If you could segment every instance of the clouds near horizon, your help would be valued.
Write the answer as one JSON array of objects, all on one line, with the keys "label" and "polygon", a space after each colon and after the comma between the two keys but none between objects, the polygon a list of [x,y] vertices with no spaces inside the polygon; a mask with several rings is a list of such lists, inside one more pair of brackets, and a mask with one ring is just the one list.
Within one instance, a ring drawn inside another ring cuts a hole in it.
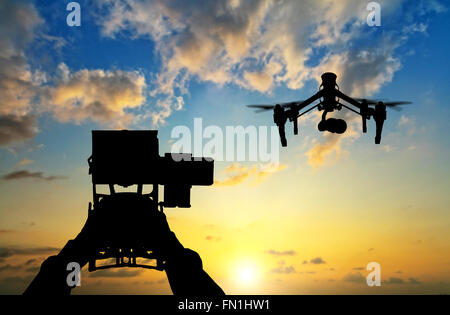
[{"label": "clouds near horizon", "polygon": [[40,180],[51,181],[61,179],[65,179],[68,177],[64,176],[57,176],[53,175],[45,176],[43,172],[37,171],[39,172],[32,172],[25,170],[20,170],[18,171],[14,171],[7,174],[1,175],[0,179],[7,181],[23,179],[35,179]]}]

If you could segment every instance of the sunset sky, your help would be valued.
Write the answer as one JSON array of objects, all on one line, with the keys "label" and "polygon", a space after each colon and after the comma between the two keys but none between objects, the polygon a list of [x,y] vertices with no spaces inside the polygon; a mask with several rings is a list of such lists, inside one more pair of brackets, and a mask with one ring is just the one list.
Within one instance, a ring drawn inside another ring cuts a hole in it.
[{"label": "sunset sky", "polygon": [[[350,130],[340,136],[317,132],[318,111],[299,119],[300,134],[294,137],[291,125],[287,126],[288,148],[280,148],[280,163],[276,168],[259,161],[216,161],[214,186],[192,188],[190,209],[166,209],[169,223],[183,245],[200,253],[205,269],[227,294],[347,294],[450,293],[450,126],[449,53],[450,6],[444,0],[378,1],[381,6],[381,27],[367,26],[367,1],[357,0],[260,0],[174,1],[112,0],[78,1],[81,8],[81,27],[66,25],[68,1],[26,1],[0,0],[0,294],[22,293],[38,271],[42,261],[59,250],[79,233],[86,219],[88,203],[93,199],[87,160],[91,153],[91,129],[158,129],[161,155],[171,150],[173,128],[183,125],[193,129],[195,118],[202,118],[203,126],[273,126],[272,112],[255,114],[245,104],[284,102],[305,99],[317,92],[322,72],[336,72],[340,89],[350,96],[412,101],[399,112],[389,109],[381,145],[374,145],[375,123],[370,119],[367,134],[362,134],[359,116],[344,112]],[[115,269],[105,272],[82,272],[81,285],[72,294],[171,294],[168,282],[163,272],[135,269]],[[381,264],[382,287],[368,287],[366,281],[368,262]]]}]

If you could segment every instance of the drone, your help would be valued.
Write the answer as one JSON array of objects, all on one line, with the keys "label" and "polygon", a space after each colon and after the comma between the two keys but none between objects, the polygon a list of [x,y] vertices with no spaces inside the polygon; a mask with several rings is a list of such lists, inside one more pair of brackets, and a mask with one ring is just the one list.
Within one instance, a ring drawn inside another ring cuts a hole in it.
[{"label": "drone", "polygon": [[[367,134],[367,120],[373,117],[376,124],[376,129],[375,144],[380,144],[384,122],[386,119],[387,113],[386,108],[401,109],[397,106],[412,104],[412,102],[403,101],[387,102],[380,100],[374,100],[350,97],[340,91],[336,81],[338,76],[334,73],[328,72],[321,75],[322,82],[317,93],[306,100],[283,103],[272,105],[247,105],[248,107],[257,109],[256,112],[262,112],[270,110],[274,112],[273,116],[275,124],[278,126],[282,147],[287,147],[287,142],[285,132],[285,125],[288,120],[293,123],[294,135],[298,135],[298,118],[306,114],[316,108],[323,112],[321,120],[318,125],[318,130],[321,132],[327,131],[331,133],[342,134],[347,130],[347,125],[346,120],[326,117],[328,113],[345,108],[361,116],[362,118],[362,132]],[[313,103],[319,99],[319,103],[306,110],[303,110]],[[342,100],[350,104],[348,105],[341,103]]]}]

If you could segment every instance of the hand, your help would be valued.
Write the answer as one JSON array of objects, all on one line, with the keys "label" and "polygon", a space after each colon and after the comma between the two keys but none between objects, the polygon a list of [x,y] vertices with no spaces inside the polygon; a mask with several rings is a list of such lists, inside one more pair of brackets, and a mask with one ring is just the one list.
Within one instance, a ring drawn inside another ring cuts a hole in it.
[{"label": "hand", "polygon": [[118,203],[110,204],[107,199],[105,204],[100,203],[96,210],[92,210],[90,204],[86,223],[74,241],[87,253],[93,248],[98,248],[108,244],[114,244],[114,246],[118,246],[123,243],[126,248],[132,244],[143,244],[165,258],[172,256],[184,248],[170,229],[166,216],[162,211],[156,210],[153,204],[137,203],[132,200],[122,203]]}]

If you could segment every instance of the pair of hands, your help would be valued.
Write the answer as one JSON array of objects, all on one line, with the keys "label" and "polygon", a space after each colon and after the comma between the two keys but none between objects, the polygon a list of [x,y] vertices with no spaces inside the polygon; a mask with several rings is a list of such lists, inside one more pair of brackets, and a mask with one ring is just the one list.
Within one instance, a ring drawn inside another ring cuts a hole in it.
[{"label": "pair of hands", "polygon": [[138,240],[151,245],[152,248],[165,258],[169,258],[177,253],[184,248],[170,229],[166,216],[162,211],[154,210],[145,211],[145,214],[141,216],[125,211],[119,215],[111,211],[105,211],[108,209],[91,210],[91,204],[89,204],[88,217],[81,231],[73,241],[76,245],[74,251],[82,265],[87,264],[89,253],[91,248],[106,241],[127,239]]}]

